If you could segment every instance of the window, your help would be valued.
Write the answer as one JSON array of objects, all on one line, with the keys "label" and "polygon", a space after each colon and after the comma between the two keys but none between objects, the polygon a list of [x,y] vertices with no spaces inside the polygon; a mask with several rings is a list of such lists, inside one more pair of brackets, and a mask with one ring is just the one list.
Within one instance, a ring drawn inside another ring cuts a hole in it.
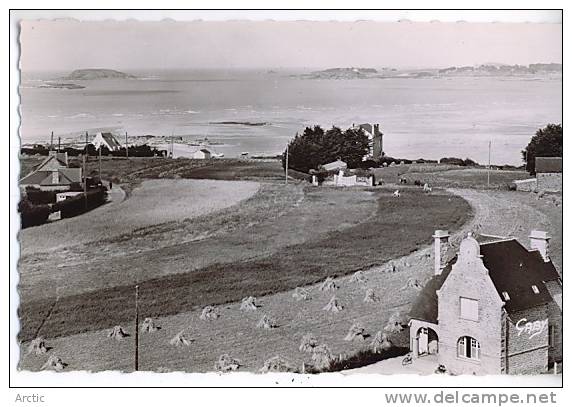
[{"label": "window", "polygon": [[468,336],[464,336],[458,340],[457,349],[457,357],[475,360],[480,360],[480,356],[481,348],[480,344],[477,340],[473,338]]},{"label": "window", "polygon": [[503,291],[502,294],[505,301],[509,301],[510,299],[510,297],[508,293],[509,292]]},{"label": "window", "polygon": [[474,321],[478,321],[479,317],[478,308],[478,302],[477,300],[460,297],[460,314],[461,318]]},{"label": "window", "polygon": [[532,290],[535,294],[539,294],[540,291],[539,290],[537,286],[536,285],[532,285]]}]

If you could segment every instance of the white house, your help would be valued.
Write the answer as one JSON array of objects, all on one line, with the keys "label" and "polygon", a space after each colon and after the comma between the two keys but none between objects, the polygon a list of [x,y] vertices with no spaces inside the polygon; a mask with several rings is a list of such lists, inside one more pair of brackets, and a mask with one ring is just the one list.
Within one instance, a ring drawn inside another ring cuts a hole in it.
[{"label": "white house", "polygon": [[120,150],[121,144],[117,140],[111,133],[105,132],[99,132],[92,141],[92,143],[97,150],[101,146],[105,146],[108,150],[113,151]]},{"label": "white house", "polygon": [[204,148],[203,148],[199,150],[198,150],[194,153],[193,154],[193,158],[196,159],[209,159],[212,157],[212,153],[208,150]]}]

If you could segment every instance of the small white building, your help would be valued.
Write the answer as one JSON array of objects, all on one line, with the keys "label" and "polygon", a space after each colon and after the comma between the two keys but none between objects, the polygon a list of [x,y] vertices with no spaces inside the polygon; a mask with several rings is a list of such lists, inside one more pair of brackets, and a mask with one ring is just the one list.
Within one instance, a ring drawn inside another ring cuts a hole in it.
[{"label": "small white building", "polygon": [[212,157],[212,153],[208,150],[204,148],[203,148],[199,150],[198,150],[194,153],[193,154],[193,158],[196,159],[209,159]]},{"label": "small white building", "polygon": [[347,163],[344,163],[346,162],[340,160],[336,160],[336,161],[322,165],[322,168],[326,171],[330,172],[331,171],[336,171],[343,170],[347,169]]},{"label": "small white building", "polygon": [[92,143],[98,150],[100,146],[104,146],[110,151],[117,151],[121,149],[121,145],[115,137],[111,133],[107,132],[100,132],[93,138]]}]

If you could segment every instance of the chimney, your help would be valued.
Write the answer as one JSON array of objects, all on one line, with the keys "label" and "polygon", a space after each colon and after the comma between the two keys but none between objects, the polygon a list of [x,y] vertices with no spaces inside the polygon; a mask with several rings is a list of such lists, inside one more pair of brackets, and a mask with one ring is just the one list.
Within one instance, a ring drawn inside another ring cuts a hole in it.
[{"label": "chimney", "polygon": [[435,264],[434,275],[441,275],[442,271],[446,265],[446,255],[449,245],[448,243],[449,239],[449,235],[448,231],[442,230],[436,230],[433,236],[434,240],[434,256]]},{"label": "chimney", "polygon": [[374,137],[378,135],[379,133],[379,124],[374,124],[373,127],[373,135]]},{"label": "chimney", "polygon": [[549,244],[550,236],[548,236],[547,232],[543,231],[532,230],[529,236],[530,242],[530,246],[532,250],[538,250],[545,262],[550,261],[549,254]]}]

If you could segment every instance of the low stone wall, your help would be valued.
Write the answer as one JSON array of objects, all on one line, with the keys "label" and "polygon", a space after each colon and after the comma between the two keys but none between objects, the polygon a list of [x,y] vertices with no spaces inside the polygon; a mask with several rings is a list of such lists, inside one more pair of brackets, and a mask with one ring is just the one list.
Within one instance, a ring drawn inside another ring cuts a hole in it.
[{"label": "low stone wall", "polygon": [[562,183],[563,181],[562,177],[562,173],[537,173],[537,186],[538,190],[542,191],[553,192],[562,192]]}]

